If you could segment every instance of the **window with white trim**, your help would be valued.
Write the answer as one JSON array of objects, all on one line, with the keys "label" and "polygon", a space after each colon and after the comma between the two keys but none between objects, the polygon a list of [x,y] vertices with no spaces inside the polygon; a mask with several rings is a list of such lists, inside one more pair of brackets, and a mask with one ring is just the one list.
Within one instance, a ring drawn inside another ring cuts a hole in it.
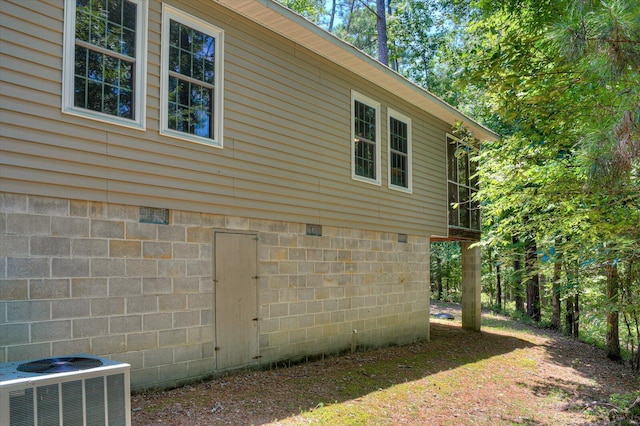
[{"label": "window with white trim", "polygon": [[380,143],[379,139],[380,129],[379,118],[380,104],[367,97],[352,91],[352,178],[363,181],[380,185]]},{"label": "window with white trim", "polygon": [[161,133],[167,135],[215,146],[222,147],[222,61],[223,31],[206,22],[163,3],[161,82]]},{"label": "window with white trim", "polygon": [[64,112],[138,128],[144,128],[146,53],[146,32],[147,0],[65,0],[65,7],[63,86],[63,104],[62,108]]},{"label": "window with white trim", "polygon": [[477,163],[472,158],[473,147],[455,137],[447,135],[448,179],[449,225],[450,227],[479,232],[481,224],[480,221],[480,208],[476,194],[478,190]]},{"label": "window with white trim", "polygon": [[389,120],[388,129],[388,140],[389,188],[410,192],[412,188],[411,177],[411,119],[408,117],[389,108],[388,111]]}]

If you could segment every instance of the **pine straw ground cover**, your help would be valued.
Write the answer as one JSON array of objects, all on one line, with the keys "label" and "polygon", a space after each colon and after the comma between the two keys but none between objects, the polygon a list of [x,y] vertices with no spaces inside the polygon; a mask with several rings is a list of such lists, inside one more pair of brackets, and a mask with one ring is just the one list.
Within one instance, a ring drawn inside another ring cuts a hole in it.
[{"label": "pine straw ground cover", "polygon": [[140,393],[132,396],[132,421],[134,425],[483,425],[525,424],[530,425],[640,424],[640,417],[615,409],[615,394],[640,397],[640,378],[632,374],[627,366],[608,361],[602,350],[543,330],[535,329],[495,315],[483,314],[483,331],[479,333],[462,330],[460,326],[460,311],[454,306],[440,306],[431,309],[454,313],[455,321],[432,319],[431,341],[350,354],[298,365],[262,371],[249,371],[171,390]]}]

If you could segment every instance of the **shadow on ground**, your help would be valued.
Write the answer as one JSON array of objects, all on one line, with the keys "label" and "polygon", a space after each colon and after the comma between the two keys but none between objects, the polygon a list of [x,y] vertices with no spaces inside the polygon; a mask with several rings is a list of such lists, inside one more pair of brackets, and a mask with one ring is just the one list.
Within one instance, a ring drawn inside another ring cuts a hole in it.
[{"label": "shadow on ground", "polygon": [[456,321],[434,320],[431,325],[431,341],[342,355],[282,369],[250,372],[216,379],[204,383],[163,392],[136,395],[132,397],[133,425],[161,424],[264,424],[288,417],[327,404],[333,404],[357,399],[372,392],[389,388],[399,384],[420,379],[445,371],[517,350],[535,346],[531,342],[518,338],[485,331],[481,333],[463,330]]},{"label": "shadow on ground", "polygon": [[[432,377],[439,373],[465,366],[461,373],[475,368],[471,364],[521,350],[530,350],[523,356],[507,357],[496,362],[497,368],[509,369],[503,364],[507,358],[514,362],[531,361],[531,367],[523,366],[524,376],[508,376],[517,389],[526,389],[531,399],[530,408],[535,414],[538,402],[559,401],[565,406],[557,406],[557,410],[581,412],[595,401],[606,401],[613,393],[627,393],[640,388],[640,381],[625,367],[607,360],[602,350],[564,337],[551,331],[540,330],[490,313],[483,313],[483,329],[481,333],[463,330],[460,325],[460,306],[454,304],[434,303],[431,313],[444,312],[454,314],[454,321],[431,319],[431,341],[367,351],[332,357],[287,368],[244,372],[173,390],[132,395],[133,425],[256,425],[274,422],[326,405],[359,400],[375,391],[388,390],[397,385]],[[477,397],[487,402],[498,393],[510,388],[507,383],[495,382],[495,375],[501,376],[501,372],[494,370],[475,376],[475,380],[493,380],[497,387],[484,386],[487,393]],[[449,384],[464,392],[464,384],[457,381],[459,373],[455,373]],[[470,411],[468,401],[460,400],[458,409]],[[528,422],[516,412],[513,422],[520,424]]]},{"label": "shadow on ground", "polygon": [[623,363],[609,360],[606,356],[605,351],[597,347],[565,337],[556,332],[546,330],[545,335],[549,338],[543,345],[546,356],[550,364],[569,369],[573,372],[574,380],[558,380],[554,383],[547,383],[536,385],[532,383],[527,384],[535,393],[541,395],[549,395],[560,391],[573,396],[573,405],[585,406],[607,403],[612,395],[628,393],[632,390],[640,391],[640,377],[631,370],[630,366]]}]

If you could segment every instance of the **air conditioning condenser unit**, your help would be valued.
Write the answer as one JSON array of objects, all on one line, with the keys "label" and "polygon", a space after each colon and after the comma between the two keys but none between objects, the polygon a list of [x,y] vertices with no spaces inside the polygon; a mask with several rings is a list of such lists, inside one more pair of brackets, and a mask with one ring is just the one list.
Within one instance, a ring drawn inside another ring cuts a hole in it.
[{"label": "air conditioning condenser unit", "polygon": [[85,354],[76,354],[60,357],[0,364],[0,426],[34,426],[39,425],[56,426],[84,426],[88,425],[121,426],[131,426],[130,405],[130,365]]}]

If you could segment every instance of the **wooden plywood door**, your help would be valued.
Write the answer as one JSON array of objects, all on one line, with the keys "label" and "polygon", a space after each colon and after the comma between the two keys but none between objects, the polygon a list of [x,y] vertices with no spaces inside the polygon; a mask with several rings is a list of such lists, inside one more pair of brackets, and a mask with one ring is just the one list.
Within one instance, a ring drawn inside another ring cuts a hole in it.
[{"label": "wooden plywood door", "polygon": [[249,234],[225,233],[216,233],[214,245],[215,283],[214,300],[215,312],[215,326],[216,370],[222,370],[247,365],[253,362],[259,355],[258,339],[257,274],[257,239],[255,235]]}]

